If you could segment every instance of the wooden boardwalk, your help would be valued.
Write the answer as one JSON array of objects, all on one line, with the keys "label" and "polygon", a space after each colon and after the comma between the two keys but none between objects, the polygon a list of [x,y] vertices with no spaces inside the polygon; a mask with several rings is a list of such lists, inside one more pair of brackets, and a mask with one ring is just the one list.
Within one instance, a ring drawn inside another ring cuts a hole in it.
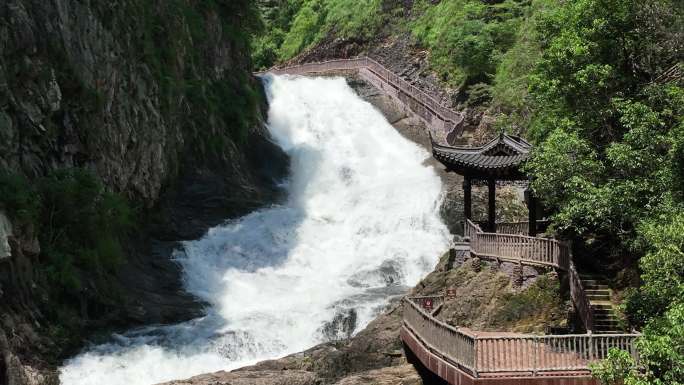
[{"label": "wooden boardwalk", "polygon": [[[584,324],[586,330],[590,331],[594,330],[594,312],[573,262],[571,250],[568,245],[555,239],[527,236],[523,234],[488,233],[482,231],[480,227],[468,219],[465,224],[464,236],[470,241],[471,254],[479,258],[553,268],[568,273],[571,298]],[[506,227],[512,229],[517,226],[511,224]]]},{"label": "wooden boardwalk", "polygon": [[405,298],[403,304],[403,321],[401,337],[406,346],[424,366],[452,385],[471,384],[546,384],[563,385],[598,384],[590,375],[588,364],[606,358],[610,348],[617,348],[629,351],[636,358],[634,341],[639,335],[627,334],[536,335],[501,332],[475,332],[462,328],[453,327],[438,319],[433,315],[443,300],[443,296]]},{"label": "wooden boardwalk", "polygon": [[611,347],[626,350],[636,359],[638,358],[634,343],[639,334],[592,334],[593,324],[593,311],[573,263],[570,248],[565,244],[555,239],[532,237],[520,234],[485,233],[472,221],[466,221],[465,236],[469,240],[471,257],[548,267],[568,273],[572,300],[589,333],[568,335],[532,335],[502,332],[477,332],[449,325],[434,316],[443,302],[443,296],[405,298],[403,304],[403,322],[401,337],[406,346],[425,367],[452,385],[473,384],[599,385],[589,372],[589,364],[606,358]]}]

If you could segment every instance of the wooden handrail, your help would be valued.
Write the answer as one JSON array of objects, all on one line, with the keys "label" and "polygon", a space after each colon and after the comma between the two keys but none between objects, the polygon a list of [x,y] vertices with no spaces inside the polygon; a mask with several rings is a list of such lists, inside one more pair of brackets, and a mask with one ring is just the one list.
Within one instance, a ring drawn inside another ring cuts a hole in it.
[{"label": "wooden handrail", "polygon": [[[427,124],[434,129],[443,131],[447,142],[452,143],[454,139],[462,134],[462,123],[464,119],[464,114],[453,110],[441,104],[435,99],[388,69],[376,61],[368,57],[361,57],[349,59],[338,59],[321,62],[303,64],[280,68],[275,68],[256,73],[258,76],[266,73],[281,74],[303,74],[345,70],[358,70],[360,75],[372,84],[382,89],[392,96],[396,98],[408,107]],[[389,86],[393,89],[387,89],[385,85]]]},{"label": "wooden handrail", "polygon": [[534,374],[542,372],[559,371],[565,372],[572,371],[587,371],[590,363],[605,359],[610,348],[616,348],[628,351],[637,359],[634,343],[638,334],[575,334],[573,335],[551,335],[537,336],[533,335],[513,336],[498,336],[476,337],[478,356],[477,373],[516,372],[529,372]]},{"label": "wooden handrail", "polygon": [[404,324],[420,341],[430,351],[447,362],[476,377],[486,374],[497,373],[502,376],[518,376],[522,374],[533,376],[555,371],[570,374],[574,373],[585,375],[589,368],[589,363],[605,359],[611,347],[628,351],[635,359],[639,359],[634,344],[640,334],[583,334],[561,335],[537,335],[502,333],[498,335],[487,334],[482,336],[464,331],[437,319],[422,308],[416,300],[428,298],[437,298],[437,296],[423,297],[405,298],[403,302],[403,314]]},{"label": "wooden handrail", "polygon": [[578,311],[586,330],[591,332],[594,328],[594,310],[587,295],[573,261],[571,257],[569,263],[568,274],[571,298],[575,306]]},{"label": "wooden handrail", "polygon": [[430,350],[438,354],[450,363],[473,375],[476,373],[475,366],[475,337],[465,333],[437,319],[423,309],[411,299],[405,298],[403,302],[403,317],[404,325],[408,327],[421,341]]},{"label": "wooden handrail", "polygon": [[581,280],[572,260],[571,249],[569,245],[554,239],[534,237],[516,234],[487,233],[482,231],[478,225],[467,219],[464,231],[464,235],[470,239],[471,252],[479,257],[553,267],[557,269],[568,271],[570,291],[571,298],[587,331],[591,332],[594,328],[594,311],[587,296]]},{"label": "wooden handrail", "polygon": [[473,221],[467,220],[466,225],[466,231],[471,243],[471,252],[480,257],[501,260],[506,260],[536,265],[550,266],[562,270],[567,270],[569,265],[569,250],[567,246],[558,240],[517,234],[508,234],[484,232]]}]

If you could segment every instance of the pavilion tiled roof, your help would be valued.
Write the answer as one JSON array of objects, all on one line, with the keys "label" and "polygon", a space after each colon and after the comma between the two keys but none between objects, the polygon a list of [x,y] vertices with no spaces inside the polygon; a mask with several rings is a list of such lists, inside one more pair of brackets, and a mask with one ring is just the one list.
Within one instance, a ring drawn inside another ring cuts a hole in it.
[{"label": "pavilion tiled roof", "polygon": [[478,176],[508,176],[521,178],[523,176],[519,170],[519,166],[528,158],[532,147],[530,143],[519,137],[502,134],[498,137],[482,146],[443,146],[432,142],[433,156],[449,169],[465,175]]}]

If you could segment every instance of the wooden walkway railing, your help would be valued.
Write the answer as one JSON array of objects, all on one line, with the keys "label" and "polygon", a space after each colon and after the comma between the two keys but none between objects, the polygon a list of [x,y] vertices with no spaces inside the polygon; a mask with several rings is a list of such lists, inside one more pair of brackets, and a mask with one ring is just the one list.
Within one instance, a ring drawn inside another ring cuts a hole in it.
[{"label": "wooden walkway railing", "polygon": [[637,356],[634,343],[638,334],[613,334],[551,335],[534,335],[503,333],[485,333],[481,335],[451,326],[438,319],[420,305],[422,298],[405,298],[403,302],[403,325],[415,336],[425,348],[447,363],[474,377],[492,376],[507,377],[554,375],[554,372],[561,372],[565,375],[588,375],[589,363],[605,359],[610,348],[617,348],[628,351],[636,360]]},{"label": "wooden walkway railing", "polygon": [[533,265],[550,267],[568,272],[571,298],[587,331],[594,330],[594,312],[573,262],[570,247],[566,244],[554,239],[527,236],[516,234],[487,233],[482,231],[480,227],[468,219],[465,225],[464,236],[470,239],[471,252],[479,258],[494,259]]},{"label": "wooden walkway railing", "polygon": [[[529,235],[529,221],[510,221],[508,222],[496,222],[496,233],[510,234]],[[548,225],[550,221],[544,220],[537,220],[536,224],[538,231],[543,231]],[[474,222],[481,228],[487,226],[486,222]]]},{"label": "wooden walkway railing", "polygon": [[570,258],[568,270],[568,275],[571,298],[587,331],[594,330],[594,310],[587,295],[573,261]]},{"label": "wooden walkway railing", "polygon": [[436,133],[443,133],[447,142],[451,143],[462,134],[462,123],[464,119],[464,115],[443,105],[433,98],[398,75],[392,72],[374,60],[367,57],[360,57],[351,59],[339,59],[315,63],[309,63],[288,67],[271,69],[257,74],[271,73],[276,74],[297,74],[301,75],[334,71],[355,70],[366,80],[389,95],[397,99],[419,117]]},{"label": "wooden walkway railing", "polygon": [[563,270],[568,270],[569,264],[569,248],[558,240],[547,238],[534,237],[516,234],[491,233],[483,232],[473,221],[467,220],[465,228],[465,236],[470,238],[471,252],[482,258],[513,261],[535,265],[548,266]]}]

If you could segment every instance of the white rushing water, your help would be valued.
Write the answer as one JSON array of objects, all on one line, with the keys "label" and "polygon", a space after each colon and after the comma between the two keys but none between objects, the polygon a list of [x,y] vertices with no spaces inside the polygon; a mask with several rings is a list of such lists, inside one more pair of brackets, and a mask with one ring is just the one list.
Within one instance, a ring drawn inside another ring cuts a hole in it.
[{"label": "white rushing water", "polygon": [[149,327],[114,336],[110,343],[91,347],[65,363],[59,379],[66,385],[146,385],[218,370],[226,370],[303,350],[321,342],[359,331],[383,309],[390,297],[404,292],[434,267],[440,253],[447,249],[449,241],[448,231],[437,213],[441,197],[441,182],[433,169],[423,164],[429,153],[399,135],[378,111],[358,97],[343,79],[286,77],[267,77],[266,86],[270,103],[269,129],[276,142],[292,159],[291,175],[286,184],[289,199],[282,204],[263,209],[210,230],[202,239],[186,242],[176,256],[182,265],[187,290],[211,304],[205,317],[175,325]]}]

